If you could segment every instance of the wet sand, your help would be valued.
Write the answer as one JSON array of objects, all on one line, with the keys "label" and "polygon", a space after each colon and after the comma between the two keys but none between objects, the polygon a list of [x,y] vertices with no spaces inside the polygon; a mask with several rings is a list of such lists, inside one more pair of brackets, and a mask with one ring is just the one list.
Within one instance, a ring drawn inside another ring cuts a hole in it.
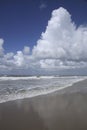
[{"label": "wet sand", "polygon": [[76,83],[72,86],[56,92],[49,94],[35,97],[27,99],[12,101],[0,104],[0,130],[87,130],[87,80]]}]

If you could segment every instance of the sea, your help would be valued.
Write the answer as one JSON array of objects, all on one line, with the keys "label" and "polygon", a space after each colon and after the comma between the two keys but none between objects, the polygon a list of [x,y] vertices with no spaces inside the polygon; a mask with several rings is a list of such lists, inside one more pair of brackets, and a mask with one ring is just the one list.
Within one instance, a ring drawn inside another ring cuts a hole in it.
[{"label": "sea", "polygon": [[74,83],[78,82],[87,78],[86,76],[23,76],[19,77],[13,76],[1,76],[0,79],[0,103],[1,103],[14,100],[27,98],[32,97],[38,96],[39,95],[43,95],[57,91],[58,91],[67,87],[72,86]]}]

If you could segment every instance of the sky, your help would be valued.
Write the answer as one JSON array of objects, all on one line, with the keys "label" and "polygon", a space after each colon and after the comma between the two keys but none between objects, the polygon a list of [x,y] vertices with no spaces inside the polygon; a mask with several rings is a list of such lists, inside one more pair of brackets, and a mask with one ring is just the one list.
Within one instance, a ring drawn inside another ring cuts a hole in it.
[{"label": "sky", "polygon": [[87,0],[18,0],[0,0],[0,74],[4,74],[33,75],[46,75],[51,74],[51,75],[55,74],[60,75],[60,74],[65,75],[87,75],[87,13],[86,15],[87,9]]}]

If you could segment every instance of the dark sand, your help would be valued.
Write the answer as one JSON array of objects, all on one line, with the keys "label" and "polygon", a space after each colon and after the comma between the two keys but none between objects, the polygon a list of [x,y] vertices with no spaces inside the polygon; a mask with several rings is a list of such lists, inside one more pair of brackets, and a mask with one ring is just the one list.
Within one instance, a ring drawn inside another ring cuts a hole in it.
[{"label": "dark sand", "polygon": [[41,96],[39,96],[32,98],[21,100],[12,101],[5,103],[1,103],[0,106],[0,130],[87,130],[87,80],[80,82],[73,85],[72,87],[66,88],[57,92]]}]

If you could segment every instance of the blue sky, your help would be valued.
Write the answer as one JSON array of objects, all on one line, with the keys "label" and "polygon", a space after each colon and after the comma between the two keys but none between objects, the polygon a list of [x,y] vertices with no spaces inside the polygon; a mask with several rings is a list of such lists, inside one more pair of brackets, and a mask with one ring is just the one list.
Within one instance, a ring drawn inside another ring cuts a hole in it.
[{"label": "blue sky", "polygon": [[[18,60],[20,60],[20,59],[27,64],[31,64],[32,55],[37,55],[38,52],[41,56],[42,54],[39,50],[39,45],[40,43],[41,45],[41,50],[46,53],[47,52],[43,51],[42,40],[39,44],[38,41],[42,38],[41,37],[42,32],[50,32],[45,28],[47,28],[49,19],[51,22],[52,15],[52,11],[61,7],[62,7],[68,11],[62,11],[71,14],[71,20],[72,24],[74,21],[77,31],[80,26],[85,26],[86,31],[87,19],[87,0],[20,0],[0,0],[0,38],[4,40],[3,41],[1,41],[1,60],[0,58],[1,70],[6,67],[11,66],[14,64],[13,62],[15,61],[15,66],[17,62],[18,68],[15,67],[2,72],[6,73],[13,72],[13,68],[16,71],[15,69],[18,69],[22,72],[26,71],[23,69],[27,67],[21,66],[21,65]],[[47,54],[45,58],[43,56],[41,57],[37,56],[33,58],[33,61],[36,66],[32,68],[31,67],[27,65],[28,73],[31,69],[31,71],[38,71],[42,72],[43,71],[47,72],[48,66],[48,61],[50,58],[49,64],[54,65],[51,67],[56,68],[53,63],[55,61],[50,61],[53,59],[53,55],[48,57]],[[83,55],[82,52],[80,52],[84,50],[80,49],[79,55],[82,54],[80,57],[76,55],[77,59],[71,58],[73,57],[68,58],[68,61],[72,59],[72,61],[81,61],[81,67],[82,65],[84,60],[86,60],[86,54]],[[22,57],[22,52],[27,54],[29,50],[30,59],[29,57],[25,58],[25,56]],[[64,65],[69,63],[65,63],[65,60],[67,60],[67,58],[65,59],[58,55],[57,60],[64,59]],[[43,37],[42,39],[48,40],[47,38],[43,38],[46,36],[42,36]],[[35,62],[39,59],[40,64]],[[82,74],[82,68],[78,67],[81,72]],[[67,22],[66,17],[64,16],[65,17],[64,21]],[[60,67],[60,70],[58,66],[58,70],[62,72]],[[55,72],[55,69],[53,71],[51,68],[52,73]],[[75,70],[76,68],[76,64],[75,66],[73,65]],[[61,15],[58,15],[60,18],[61,19]],[[82,32],[85,36],[84,31],[82,31]],[[47,46],[49,51],[50,47]],[[10,58],[8,58],[8,55],[10,55]],[[42,68],[40,68],[40,65],[42,65]],[[45,67],[45,70],[41,69]],[[83,28],[79,30],[83,30],[84,30]],[[85,44],[86,47],[86,43],[82,43]],[[23,59],[27,59],[26,61]],[[44,61],[42,60],[47,59]],[[37,47],[36,48],[36,49],[33,48]],[[37,70],[34,69],[37,68]],[[54,24],[55,26],[55,21]],[[2,42],[3,42],[3,46],[2,43]],[[71,52],[70,53],[72,56]],[[21,57],[23,58],[18,58]],[[4,62],[5,59],[5,64]],[[2,55],[3,52],[3,56]]]},{"label": "blue sky", "polygon": [[[0,0],[0,37],[4,39],[5,41],[4,47],[6,52],[12,51],[15,52],[18,50],[21,50],[25,44],[31,46],[29,47],[33,47],[34,43],[35,45],[38,39],[39,39],[41,34],[45,29],[48,21],[51,16],[51,14],[52,10],[57,8],[61,6],[65,8],[72,14],[72,18],[78,26],[80,24],[86,24],[87,22],[87,18],[86,14],[87,10],[87,4],[86,0],[44,0],[20,0]],[[47,5],[46,6],[46,8],[40,9],[41,4]]]}]

